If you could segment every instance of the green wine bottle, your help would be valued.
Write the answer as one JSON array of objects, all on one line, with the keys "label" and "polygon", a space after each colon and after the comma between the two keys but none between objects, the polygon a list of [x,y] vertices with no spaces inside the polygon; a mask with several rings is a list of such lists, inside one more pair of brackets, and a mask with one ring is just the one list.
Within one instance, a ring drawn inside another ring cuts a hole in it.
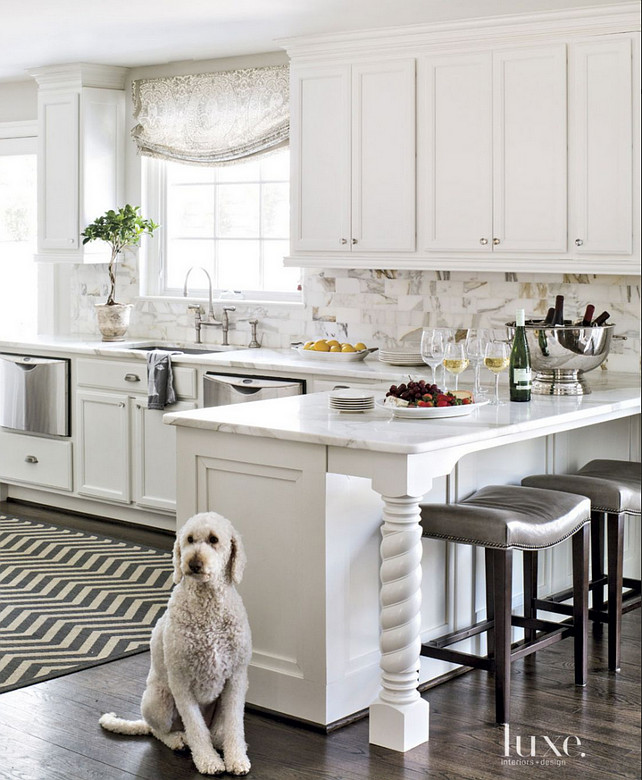
[{"label": "green wine bottle", "polygon": [[510,357],[509,375],[510,395],[510,400],[517,402],[527,402],[531,400],[531,369],[530,354],[526,334],[524,309],[517,310],[515,334]]}]

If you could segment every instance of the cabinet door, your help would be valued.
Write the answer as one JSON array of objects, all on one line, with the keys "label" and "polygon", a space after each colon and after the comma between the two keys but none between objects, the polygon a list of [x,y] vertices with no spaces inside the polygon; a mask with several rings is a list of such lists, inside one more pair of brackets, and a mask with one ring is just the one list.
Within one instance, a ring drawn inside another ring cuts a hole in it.
[{"label": "cabinet door", "polygon": [[77,421],[80,446],[78,484],[78,493],[122,503],[130,503],[130,487],[129,400],[127,396],[122,394],[91,392],[77,393]]},{"label": "cabinet door", "polygon": [[567,155],[566,45],[534,47],[495,53],[493,101],[494,123],[494,251],[504,252],[565,252],[567,248]]},{"label": "cabinet door", "polygon": [[415,62],[413,58],[399,61],[353,65],[352,72],[352,199],[351,245],[353,251],[415,251]]},{"label": "cabinet door", "polygon": [[424,57],[419,62],[419,134],[418,153],[420,245],[422,249],[485,252],[492,250],[492,54],[478,53]]},{"label": "cabinet door", "polygon": [[79,123],[79,94],[70,92],[45,92],[39,94],[39,143],[38,166],[39,187],[38,210],[38,249],[77,249],[79,245],[78,189],[79,185],[78,145]]},{"label": "cabinet door", "polygon": [[[135,404],[133,447],[134,469],[134,501],[140,506],[170,511],[176,511],[176,431],[174,426],[164,424],[162,419],[165,411],[148,409],[145,401],[137,400]],[[179,402],[167,408],[167,412],[177,412],[195,409],[196,405],[190,402]]]},{"label": "cabinet door", "polygon": [[578,255],[588,253],[613,253],[630,254],[632,250],[633,217],[632,194],[632,42],[630,38],[618,36],[574,44],[570,52],[571,74],[571,134],[572,172],[571,213],[574,220],[572,238],[574,252]]},{"label": "cabinet door", "polygon": [[350,246],[350,71],[348,65],[340,67],[292,71],[291,83],[291,156],[292,204],[291,245],[294,250],[345,251]]}]

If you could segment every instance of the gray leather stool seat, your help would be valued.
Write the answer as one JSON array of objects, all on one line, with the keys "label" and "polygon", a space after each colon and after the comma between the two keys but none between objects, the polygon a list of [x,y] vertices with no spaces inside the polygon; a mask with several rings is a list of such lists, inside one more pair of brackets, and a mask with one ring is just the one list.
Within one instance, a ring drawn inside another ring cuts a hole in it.
[{"label": "gray leather stool seat", "polygon": [[[422,645],[421,655],[490,671],[495,673],[496,722],[508,723],[510,714],[510,666],[511,662],[573,634],[575,647],[575,683],[585,686],[587,674],[588,574],[590,503],[588,499],[574,494],[509,485],[485,487],[457,504],[425,504],[421,506],[422,536],[478,546],[485,549],[486,565],[487,620]],[[573,539],[573,621],[561,623],[539,620],[534,602],[536,594],[527,586],[533,576],[527,561],[532,561],[537,551],[555,546],[568,538]],[[524,551],[525,569],[524,616],[512,615],[512,556],[515,549]],[[488,631],[488,655],[484,657],[449,649],[448,645]],[[526,629],[527,638],[511,647],[511,625]]]},{"label": "gray leather stool seat", "polygon": [[[603,622],[608,624],[608,666],[613,672],[620,668],[621,618],[623,613],[640,606],[640,580],[623,577],[623,560],[624,518],[625,514],[641,516],[641,499],[642,465],[637,462],[601,459],[591,461],[573,474],[545,474],[529,476],[522,481],[522,485],[577,494],[587,497],[591,500],[591,547],[592,569],[590,588],[592,595],[592,605],[588,617],[593,620],[595,633],[600,635]],[[571,614],[572,607],[564,602],[572,595],[567,591],[548,597],[545,608],[564,614]],[[604,532],[605,518],[607,527],[608,575],[604,577]],[[604,585],[608,587],[608,602],[604,601]]]}]

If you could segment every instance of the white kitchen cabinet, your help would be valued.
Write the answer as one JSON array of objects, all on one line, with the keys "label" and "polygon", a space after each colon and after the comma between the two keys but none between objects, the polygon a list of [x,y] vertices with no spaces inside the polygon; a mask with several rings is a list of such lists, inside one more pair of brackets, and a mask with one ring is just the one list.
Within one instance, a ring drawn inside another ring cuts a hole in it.
[{"label": "white kitchen cabinet", "polygon": [[112,502],[129,503],[131,499],[130,457],[130,415],[129,406],[130,400],[127,395],[108,392],[81,391],[77,393],[77,427],[79,442],[78,477],[77,492],[82,495],[105,499]]},{"label": "white kitchen cabinet", "polygon": [[639,97],[639,84],[633,92],[633,64],[634,44],[640,42],[629,36],[611,36],[577,43],[570,47],[571,183],[570,215],[572,222],[571,244],[575,255],[596,254],[630,254],[633,250],[633,118],[632,93]]},{"label": "white kitchen cabinet", "polygon": [[480,253],[567,252],[566,70],[566,46],[562,44],[477,53],[428,56],[419,61],[420,124],[419,165],[421,247],[428,251],[460,251]]},{"label": "white kitchen cabinet", "polygon": [[[165,425],[162,419],[165,411],[148,409],[144,401],[137,399],[134,403],[133,455],[134,501],[138,506],[175,512],[176,504],[176,432],[173,426]],[[191,410],[197,407],[194,402],[178,402],[166,408],[168,412],[178,412]]]},{"label": "white kitchen cabinet", "polygon": [[492,53],[483,53],[432,56],[420,59],[418,66],[419,138],[418,148],[420,245],[427,250],[441,250],[474,252],[491,251],[493,231],[492,222]]},{"label": "white kitchen cabinet", "polygon": [[291,105],[292,195],[292,248],[300,251],[349,252],[415,251],[415,63],[414,58],[325,67],[293,68]]},{"label": "white kitchen cabinet", "polygon": [[[76,426],[79,449],[77,472],[77,492],[82,495],[157,510],[174,511],[176,490],[175,431],[162,423],[164,411],[147,409],[146,363],[139,361],[114,361],[92,358],[78,360],[76,366],[76,380],[79,386],[76,396]],[[186,399],[167,407],[165,411],[182,411],[195,408],[197,392],[196,369],[185,366],[173,366],[175,392]]]},{"label": "white kitchen cabinet", "polygon": [[0,479],[41,487],[67,491],[72,491],[72,442],[67,439],[59,439],[21,434],[0,429]]},{"label": "white kitchen cabinet", "polygon": [[38,98],[39,130],[38,163],[38,249],[37,260],[76,263],[109,261],[109,249],[103,242],[92,242],[83,247],[81,233],[87,225],[110,208],[120,208],[123,204],[124,181],[125,107],[124,81],[126,69],[106,66],[71,65],[42,68],[31,71],[39,86]]}]

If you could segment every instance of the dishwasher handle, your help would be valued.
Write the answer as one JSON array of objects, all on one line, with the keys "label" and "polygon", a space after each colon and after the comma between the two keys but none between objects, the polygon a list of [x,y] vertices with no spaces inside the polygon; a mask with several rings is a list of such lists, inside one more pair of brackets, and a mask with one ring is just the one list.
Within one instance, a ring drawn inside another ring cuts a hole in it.
[{"label": "dishwasher handle", "polygon": [[217,382],[228,385],[236,390],[250,394],[266,389],[276,389],[289,388],[295,385],[300,385],[299,381],[266,379],[246,377],[231,376],[206,373],[204,379],[207,381]]}]

